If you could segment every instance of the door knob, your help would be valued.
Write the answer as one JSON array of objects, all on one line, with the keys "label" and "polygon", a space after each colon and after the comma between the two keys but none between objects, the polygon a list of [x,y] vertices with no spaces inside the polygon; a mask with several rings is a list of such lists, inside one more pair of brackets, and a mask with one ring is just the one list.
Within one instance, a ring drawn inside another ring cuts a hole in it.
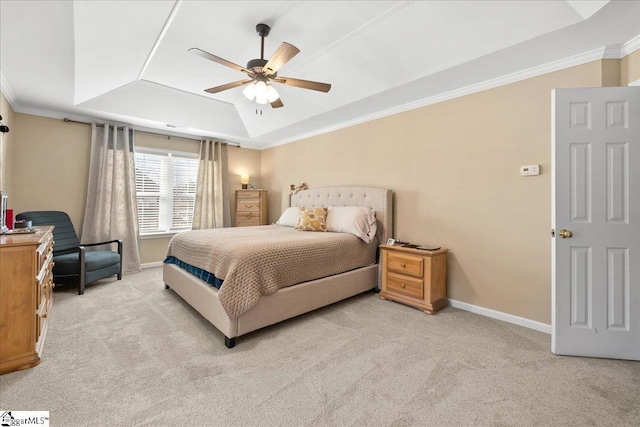
[{"label": "door knob", "polygon": [[571,231],[565,229],[563,229],[558,232],[559,236],[563,238],[570,238],[574,235],[573,234]]}]

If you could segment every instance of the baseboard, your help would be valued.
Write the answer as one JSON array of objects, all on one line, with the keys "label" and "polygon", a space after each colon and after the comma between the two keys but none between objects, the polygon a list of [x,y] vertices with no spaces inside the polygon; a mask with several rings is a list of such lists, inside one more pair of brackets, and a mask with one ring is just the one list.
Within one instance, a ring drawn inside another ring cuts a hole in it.
[{"label": "baseboard", "polygon": [[521,317],[490,309],[459,301],[449,299],[449,302],[452,307],[475,313],[492,318],[521,326],[549,334],[552,332],[551,325],[535,321]]},{"label": "baseboard", "polygon": [[159,262],[153,262],[145,263],[141,264],[141,269],[153,268],[154,267],[159,267],[163,265],[163,262],[161,261],[157,261]]}]

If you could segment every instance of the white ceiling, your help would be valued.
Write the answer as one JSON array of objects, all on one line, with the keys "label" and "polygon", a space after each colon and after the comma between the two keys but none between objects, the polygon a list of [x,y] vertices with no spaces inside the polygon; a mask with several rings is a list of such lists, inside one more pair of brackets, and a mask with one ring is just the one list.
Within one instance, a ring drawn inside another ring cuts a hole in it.
[{"label": "white ceiling", "polygon": [[[640,1],[176,1],[1,1],[0,6],[0,88],[16,111],[58,117],[107,120],[165,132],[214,137],[256,148],[268,147],[488,87],[526,77],[533,70],[551,71],[555,65],[617,56],[640,35]],[[273,27],[265,42],[265,59],[285,40],[302,51],[280,70],[280,75],[333,84],[329,94],[276,84],[284,108],[260,107],[244,98],[241,87],[210,95],[203,89],[243,79],[246,75],[186,52],[194,46],[241,65],[260,56],[260,41],[254,26],[261,21]]]}]

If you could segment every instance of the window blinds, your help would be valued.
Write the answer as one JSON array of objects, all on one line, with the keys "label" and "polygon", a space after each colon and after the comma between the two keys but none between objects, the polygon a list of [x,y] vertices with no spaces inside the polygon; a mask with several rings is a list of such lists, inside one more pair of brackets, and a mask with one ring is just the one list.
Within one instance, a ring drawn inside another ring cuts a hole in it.
[{"label": "window blinds", "polygon": [[139,227],[140,235],[171,232],[191,229],[195,199],[198,165],[199,159],[176,153],[169,152],[138,150],[135,155],[136,171],[136,185]]}]

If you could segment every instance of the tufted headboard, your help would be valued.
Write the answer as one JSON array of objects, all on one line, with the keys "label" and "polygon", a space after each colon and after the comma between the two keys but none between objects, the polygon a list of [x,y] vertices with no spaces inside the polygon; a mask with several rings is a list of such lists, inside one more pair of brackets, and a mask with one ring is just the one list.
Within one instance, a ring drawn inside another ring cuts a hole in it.
[{"label": "tufted headboard", "polygon": [[350,206],[358,206],[367,207],[375,210],[377,223],[377,229],[376,236],[379,243],[386,243],[387,239],[393,236],[392,223],[392,217],[393,213],[392,204],[392,190],[367,187],[346,187],[328,187],[304,190],[290,196],[290,206],[321,207]]}]

